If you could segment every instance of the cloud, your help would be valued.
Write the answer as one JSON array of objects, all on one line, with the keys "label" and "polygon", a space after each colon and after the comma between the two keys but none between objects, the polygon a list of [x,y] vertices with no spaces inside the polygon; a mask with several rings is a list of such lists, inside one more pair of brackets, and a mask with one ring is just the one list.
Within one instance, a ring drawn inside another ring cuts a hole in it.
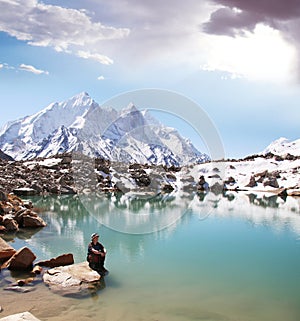
[{"label": "cloud", "polygon": [[105,65],[109,65],[113,64],[113,60],[108,57],[107,56],[96,53],[93,54],[87,51],[78,51],[77,54],[77,56],[85,59],[91,59],[96,61],[100,63]]},{"label": "cloud", "polygon": [[0,69],[1,69],[5,66],[3,64],[0,64]]},{"label": "cloud", "polygon": [[101,76],[97,77],[97,80],[105,80],[105,78],[102,74]]},{"label": "cloud", "polygon": [[20,64],[19,69],[25,71],[33,73],[38,75],[43,74],[49,75],[48,74],[50,73],[47,71],[41,70],[36,68],[33,66],[24,64]]},{"label": "cloud", "polygon": [[126,38],[129,33],[129,29],[123,28],[116,28],[111,26],[105,25],[98,21],[92,21],[92,19],[85,10],[70,9],[58,6],[45,4],[36,0],[0,0],[0,31],[4,32],[33,46],[51,47],[58,51],[70,53],[76,52],[81,47],[89,48],[98,45],[104,40]]},{"label": "cloud", "polygon": [[300,80],[300,23],[300,0],[288,0],[284,1],[280,0],[211,0],[215,4],[220,5],[211,15],[209,21],[202,25],[202,30],[210,34],[232,36],[234,37],[247,34],[247,32],[255,32],[256,27],[261,24],[272,28],[279,31],[282,37],[292,45],[297,51],[298,76]]}]

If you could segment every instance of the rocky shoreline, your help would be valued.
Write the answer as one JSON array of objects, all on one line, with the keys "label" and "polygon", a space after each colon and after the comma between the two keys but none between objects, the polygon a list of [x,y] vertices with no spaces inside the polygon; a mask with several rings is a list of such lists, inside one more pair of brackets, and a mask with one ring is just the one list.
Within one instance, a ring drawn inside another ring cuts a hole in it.
[{"label": "rocky shoreline", "polygon": [[20,196],[30,195],[69,194],[87,194],[93,192],[149,193],[156,194],[181,190],[192,193],[209,190],[216,192],[223,192],[227,190],[244,191],[268,191],[287,195],[300,196],[300,183],[298,177],[300,173],[300,156],[289,155],[281,156],[270,153],[263,155],[255,155],[237,160],[233,159],[229,160],[214,161],[200,164],[178,167],[155,166],[150,164],[130,164],[114,162],[99,158],[94,159],[78,154],[65,153],[48,158],[39,158],[28,161],[20,161],[0,160],[0,190]]}]

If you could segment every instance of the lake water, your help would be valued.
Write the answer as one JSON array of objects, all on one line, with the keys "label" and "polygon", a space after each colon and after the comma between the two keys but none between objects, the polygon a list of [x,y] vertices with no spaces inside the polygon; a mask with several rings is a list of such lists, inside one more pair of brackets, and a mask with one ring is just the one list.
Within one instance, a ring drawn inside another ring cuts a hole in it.
[{"label": "lake water", "polygon": [[211,193],[207,195],[181,196],[171,194],[154,198],[148,197],[117,198],[113,196],[90,197],[84,199],[71,196],[41,197],[33,199],[34,204],[42,210],[40,214],[48,224],[46,228],[36,231],[29,231],[5,237],[16,249],[27,245],[41,259],[48,259],[69,252],[73,253],[76,263],[85,261],[86,249],[91,234],[97,231],[108,252],[106,266],[111,272],[104,280],[104,288],[93,295],[82,298],[63,297],[53,293],[40,281],[35,286],[35,291],[28,293],[16,293],[2,290],[8,283],[19,276],[2,270],[0,284],[0,304],[4,309],[0,317],[28,310],[43,321],[65,320],[130,321],[140,320],[155,321],[229,320],[250,321],[300,321],[300,200],[288,197],[286,201],[274,196],[237,194],[217,195]]}]

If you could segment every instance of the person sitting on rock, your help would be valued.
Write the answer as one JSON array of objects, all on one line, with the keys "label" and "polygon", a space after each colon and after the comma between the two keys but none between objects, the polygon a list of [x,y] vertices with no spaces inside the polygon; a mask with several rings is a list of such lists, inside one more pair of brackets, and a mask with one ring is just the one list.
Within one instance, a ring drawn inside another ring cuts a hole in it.
[{"label": "person sitting on rock", "polygon": [[99,236],[96,232],[91,235],[91,241],[88,246],[88,252],[87,259],[89,263],[90,268],[96,271],[102,276],[106,275],[109,271],[105,269],[104,264],[105,259],[106,255],[106,250],[102,244],[98,242]]}]

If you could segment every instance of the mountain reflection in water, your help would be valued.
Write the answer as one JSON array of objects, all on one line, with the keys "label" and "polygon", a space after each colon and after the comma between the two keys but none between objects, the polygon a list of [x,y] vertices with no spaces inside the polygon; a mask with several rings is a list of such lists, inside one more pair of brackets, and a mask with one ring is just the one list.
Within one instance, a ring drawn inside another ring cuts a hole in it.
[{"label": "mountain reflection in water", "polygon": [[[124,240],[123,245],[128,244],[124,250],[130,256],[134,256],[143,250],[144,244],[149,238],[145,237],[146,234],[155,234],[155,238],[166,238],[176,230],[177,226],[190,219],[191,215],[196,216],[201,220],[208,220],[212,218],[235,218],[245,220],[251,224],[268,226],[277,232],[286,229],[292,230],[300,238],[300,199],[289,197],[285,200],[273,195],[261,194],[229,193],[216,195],[212,193],[189,195],[172,193],[155,196],[134,196],[109,194],[77,196],[52,196],[31,198],[35,206],[41,210],[41,215],[48,224],[47,228],[32,232],[21,231],[17,235],[19,239],[23,239],[33,247],[42,259],[60,255],[62,250],[66,253],[70,252],[74,254],[75,260],[82,261],[85,257],[90,234],[95,231],[99,231],[104,238],[107,230],[113,230],[123,233],[122,237]],[[109,247],[120,246],[120,244],[112,239]],[[57,237],[53,238],[54,233]]]}]

